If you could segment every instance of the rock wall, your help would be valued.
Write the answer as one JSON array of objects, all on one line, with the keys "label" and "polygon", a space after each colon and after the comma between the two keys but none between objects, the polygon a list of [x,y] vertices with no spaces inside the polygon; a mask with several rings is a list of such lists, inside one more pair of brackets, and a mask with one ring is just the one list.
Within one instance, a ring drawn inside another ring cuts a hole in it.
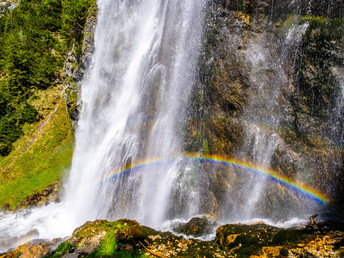
[{"label": "rock wall", "polygon": [[288,15],[292,13],[296,13],[301,15],[312,14],[316,16],[337,17],[343,17],[344,13],[344,5],[343,1],[339,0],[319,0],[313,1],[293,0],[213,0],[212,2],[225,8],[232,11],[241,11],[251,15],[263,14],[272,16],[276,18]]},{"label": "rock wall", "polygon": [[[89,10],[89,12],[83,32],[83,38],[81,44],[81,46],[73,45],[73,48],[67,52],[66,58],[64,64],[64,83],[67,87],[65,97],[68,113],[73,124],[73,127],[76,128],[78,118],[80,109],[80,104],[78,101],[78,97],[80,88],[80,84],[86,71],[90,64],[94,47],[94,34],[97,20],[96,16],[97,10],[95,6],[93,9]],[[80,51],[76,51],[77,48]]]},{"label": "rock wall", "polygon": [[[245,129],[248,123],[253,123],[261,130],[270,130],[279,139],[269,165],[271,169],[296,181],[301,181],[327,195],[334,207],[341,208],[343,204],[342,192],[344,183],[343,158],[343,106],[344,38],[343,33],[343,1],[314,1],[306,5],[301,1],[238,1],[213,0],[210,6],[202,54],[200,58],[199,79],[194,90],[185,139],[185,149],[189,152],[198,152],[235,158],[242,158],[243,148],[249,149]],[[203,166],[202,168],[209,174],[208,183],[204,190],[205,210],[212,206],[215,214],[223,207],[229,213],[234,205],[231,201],[230,192],[240,191],[239,186],[244,180],[233,171],[219,167],[215,168]],[[255,79],[271,84],[268,94],[279,91],[277,98],[278,105],[271,108],[271,116],[278,116],[278,127],[247,120],[251,117],[247,112],[260,109],[260,105],[266,105],[259,102],[261,88]],[[288,213],[288,202],[297,202],[297,198],[281,189],[265,189],[263,197],[258,206],[263,214],[270,214],[281,208],[281,214]],[[246,158],[252,161],[252,153],[245,151]],[[262,63],[257,62],[262,54],[265,58]]]}]

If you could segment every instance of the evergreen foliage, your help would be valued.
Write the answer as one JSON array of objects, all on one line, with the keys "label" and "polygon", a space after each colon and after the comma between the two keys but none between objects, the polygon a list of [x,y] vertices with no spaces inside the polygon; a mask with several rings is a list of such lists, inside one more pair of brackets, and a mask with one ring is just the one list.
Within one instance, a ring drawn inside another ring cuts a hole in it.
[{"label": "evergreen foliage", "polygon": [[21,0],[19,6],[11,10],[7,10],[0,18],[0,133],[0,156],[8,155],[12,147],[12,143],[18,139],[22,133],[22,126],[26,123],[31,123],[40,119],[39,114],[28,102],[32,89],[39,89],[43,90],[55,84],[59,77],[63,64],[63,56],[67,49],[74,45],[78,48],[82,39],[82,33],[90,7],[95,5],[95,1],[81,0]]}]

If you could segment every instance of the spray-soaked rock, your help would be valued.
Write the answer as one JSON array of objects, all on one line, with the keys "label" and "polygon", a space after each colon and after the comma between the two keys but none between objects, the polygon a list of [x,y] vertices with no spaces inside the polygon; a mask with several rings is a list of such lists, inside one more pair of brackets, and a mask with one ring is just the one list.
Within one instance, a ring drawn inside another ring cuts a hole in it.
[{"label": "spray-soaked rock", "polygon": [[37,207],[45,205],[50,202],[58,202],[59,200],[59,192],[61,185],[60,181],[58,183],[51,185],[47,186],[42,192],[37,192],[32,195],[27,197],[23,200],[21,201],[17,207],[17,209],[22,208],[28,208]]},{"label": "spray-soaked rock", "polygon": [[211,233],[214,227],[214,223],[210,222],[207,218],[202,218],[196,217],[191,219],[186,223],[178,223],[178,225],[172,228],[175,232],[183,234],[194,237],[198,237],[206,235]]}]

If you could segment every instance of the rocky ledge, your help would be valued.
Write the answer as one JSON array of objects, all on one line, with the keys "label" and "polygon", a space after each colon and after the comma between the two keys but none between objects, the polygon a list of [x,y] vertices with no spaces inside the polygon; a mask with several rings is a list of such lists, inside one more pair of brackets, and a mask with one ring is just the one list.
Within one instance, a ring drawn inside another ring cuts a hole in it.
[{"label": "rocky ledge", "polygon": [[42,206],[46,205],[51,202],[59,202],[60,200],[59,196],[61,187],[61,182],[56,182],[53,184],[48,186],[42,191],[41,192],[35,191],[35,193],[27,197],[23,200],[13,209],[11,209],[10,204],[6,203],[1,207],[1,211],[6,212],[4,213],[15,212],[24,208],[33,208]]},{"label": "rocky ledge", "polygon": [[6,254],[0,255],[1,258],[18,257],[344,257],[344,226],[334,223],[322,223],[317,224],[312,217],[309,225],[287,229],[270,226],[261,222],[250,225],[236,224],[223,225],[217,229],[215,238],[210,241],[203,241],[198,239],[186,238],[185,234],[193,236],[208,233],[211,223],[204,218],[193,218],[187,223],[178,225],[175,230],[184,234],[178,236],[168,232],[160,232],[148,227],[143,226],[132,220],[124,219],[113,222],[102,220],[86,223],[75,230],[69,239],[55,239],[50,242],[42,240],[35,240],[19,247],[15,250]]}]

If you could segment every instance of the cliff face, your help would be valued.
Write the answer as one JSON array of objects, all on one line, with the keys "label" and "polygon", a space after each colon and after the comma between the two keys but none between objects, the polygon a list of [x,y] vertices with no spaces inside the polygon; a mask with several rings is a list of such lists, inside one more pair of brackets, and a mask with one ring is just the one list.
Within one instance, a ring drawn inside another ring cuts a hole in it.
[{"label": "cliff face", "polygon": [[64,68],[63,66],[64,73],[63,80],[64,78],[64,83],[67,87],[65,97],[68,113],[73,125],[74,130],[76,128],[76,124],[79,116],[80,108],[80,104],[78,101],[78,97],[80,88],[80,84],[85,73],[91,61],[92,54],[94,50],[94,35],[96,23],[96,17],[97,9],[96,4],[90,8],[89,13],[87,17],[82,34],[81,51],[78,53],[76,53],[75,45],[67,54],[64,63]]},{"label": "cliff face", "polygon": [[[341,32],[344,26],[342,1],[320,1],[306,5],[301,1],[213,1],[208,18],[203,50],[200,60],[199,80],[194,91],[189,117],[185,149],[190,152],[201,151],[205,153],[235,158],[269,168],[296,181],[300,181],[326,194],[334,206],[342,208],[343,162],[343,101],[344,38]],[[210,182],[204,192],[206,211],[210,205],[216,214],[222,206],[230,212],[238,208],[236,204],[223,200],[223,195],[233,192],[242,192],[232,197],[240,200],[247,190],[240,190],[241,185],[251,177],[243,177],[220,167],[214,168],[201,167],[210,175],[205,181]],[[302,204],[298,204],[294,195],[266,184],[256,205],[261,215],[274,214],[277,218],[283,214],[289,214],[290,205],[297,206],[296,210],[303,210]],[[214,183],[217,187],[209,187]]]}]

